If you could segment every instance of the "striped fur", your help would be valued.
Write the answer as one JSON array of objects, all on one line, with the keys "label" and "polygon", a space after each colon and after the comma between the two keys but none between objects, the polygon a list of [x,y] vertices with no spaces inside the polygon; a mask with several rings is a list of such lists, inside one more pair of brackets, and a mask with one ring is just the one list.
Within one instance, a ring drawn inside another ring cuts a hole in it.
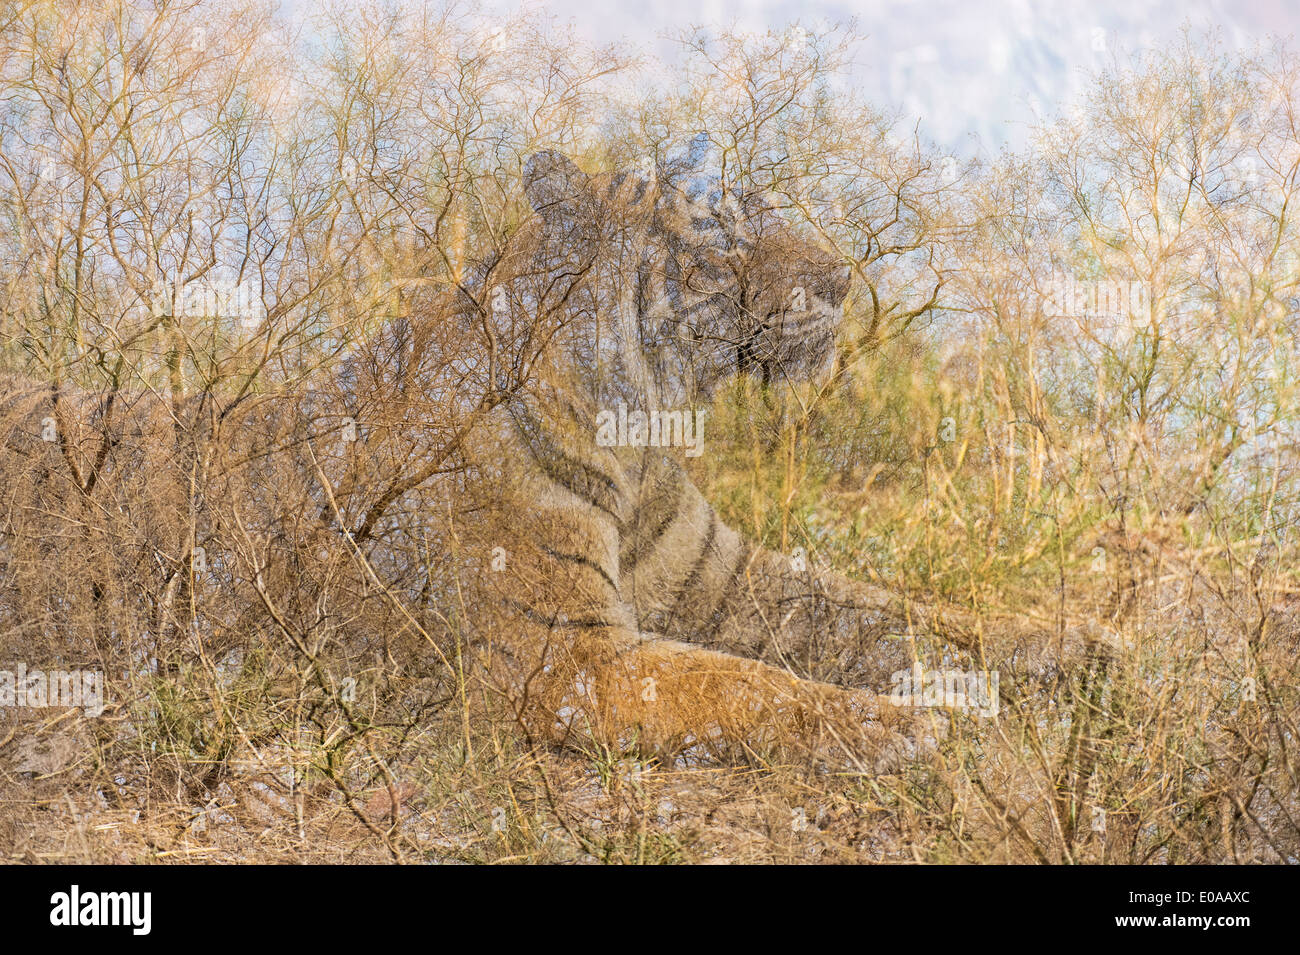
[{"label": "striped fur", "polygon": [[[586,176],[564,156],[543,152],[529,161],[524,184],[536,214],[500,252],[468,275],[454,302],[412,300],[411,316],[385,331],[394,341],[352,361],[329,391],[229,398],[202,392],[181,406],[140,391],[92,395],[23,381],[0,382],[0,427],[6,475],[23,474],[30,513],[58,513],[73,505],[122,515],[127,529],[105,535],[106,553],[133,534],[146,543],[130,570],[163,595],[146,609],[155,641],[180,627],[194,549],[232,553],[234,509],[256,539],[274,542],[285,602],[301,604],[305,620],[330,583],[311,563],[326,526],[348,528],[346,554],[362,548],[395,592],[438,606],[441,620],[464,613],[483,636],[483,666],[530,734],[553,741],[733,758],[794,745],[875,762],[901,743],[888,726],[900,716],[876,696],[910,660],[888,596],[830,574],[795,569],[787,556],[756,546],[724,524],[687,476],[681,447],[604,446],[596,440],[601,411],[699,410],[722,381],[744,372],[772,381],[814,378],[828,369],[849,283],[847,269],[757,200],[719,188],[694,154],[660,166],[655,175]],[[458,540],[476,538],[483,564],[463,577]],[[108,473],[121,503],[102,509],[94,479]],[[235,561],[221,559],[230,595],[248,592]],[[92,566],[87,573],[94,595],[113,584],[114,574]],[[195,468],[208,476],[202,502],[192,499]],[[57,442],[40,437],[45,418],[58,418]],[[497,550],[509,554],[505,573],[486,569]],[[339,443],[346,421],[357,425],[355,445]],[[354,639],[363,648],[381,636],[366,631]]]},{"label": "striped fur", "polygon": [[[618,175],[590,179],[559,153],[543,153],[530,159],[524,181],[537,215],[509,250],[480,271],[470,288],[477,321],[491,323],[498,351],[498,385],[504,396],[478,454],[514,466],[506,501],[513,572],[502,579],[497,597],[521,622],[509,641],[516,667],[501,677],[531,725],[544,732],[682,751],[725,743],[747,749],[816,736],[860,754],[885,739],[877,697],[834,685],[881,688],[909,659],[901,641],[883,639],[893,623],[885,596],[840,578],[796,570],[789,558],[751,544],[723,523],[683,470],[680,447],[602,446],[596,438],[601,411],[697,410],[720,383],[741,372],[769,380],[814,378],[828,370],[849,284],[848,269],[820,248],[802,239],[765,205],[719,189],[690,159],[660,167],[655,176]],[[551,342],[529,381],[511,380],[507,372],[540,337]],[[520,690],[521,672],[535,678]]]}]

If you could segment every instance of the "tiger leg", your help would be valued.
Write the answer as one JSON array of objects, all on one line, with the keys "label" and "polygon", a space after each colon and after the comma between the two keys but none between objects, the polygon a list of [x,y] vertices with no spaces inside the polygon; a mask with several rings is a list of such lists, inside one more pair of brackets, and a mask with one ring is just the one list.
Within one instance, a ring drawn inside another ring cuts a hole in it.
[{"label": "tiger leg", "polygon": [[672,640],[643,637],[609,660],[596,685],[608,696],[601,711],[606,726],[616,730],[623,746],[634,739],[642,750],[698,758],[788,759],[811,755],[853,770],[876,772],[894,768],[914,749],[910,740],[917,735],[916,714],[893,706],[889,697],[801,679],[786,671],[757,661]]},{"label": "tiger leg", "polygon": [[725,524],[683,472],[673,467],[653,475],[644,494],[646,505],[635,529],[623,540],[624,591],[633,606],[639,627],[726,652],[756,659],[812,680],[882,690],[889,686],[891,675],[912,665],[914,652],[906,636],[908,622],[897,600],[885,591],[832,574],[815,572],[809,564],[752,544]]},{"label": "tiger leg", "polygon": [[816,753],[848,768],[875,769],[898,759],[908,745],[900,732],[909,716],[878,695],[798,678],[783,667],[650,634],[636,625],[631,606],[622,599],[610,548],[612,529],[588,518],[566,525],[558,508],[543,523],[534,511],[528,545],[518,547],[497,598],[509,611],[499,634],[510,665],[497,671],[497,685],[532,738],[582,748],[593,744],[617,750],[640,749],[665,756],[682,754],[714,758],[792,756],[798,753]]}]

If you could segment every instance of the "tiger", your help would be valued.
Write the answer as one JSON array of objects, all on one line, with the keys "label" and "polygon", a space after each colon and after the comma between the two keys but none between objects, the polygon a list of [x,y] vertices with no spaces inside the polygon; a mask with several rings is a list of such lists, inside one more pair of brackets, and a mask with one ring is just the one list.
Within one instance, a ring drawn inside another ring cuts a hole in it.
[{"label": "tiger", "polygon": [[[750,374],[765,384],[823,380],[830,374],[852,284],[850,264],[801,233],[767,197],[726,186],[699,137],[652,167],[589,176],[562,152],[541,150],[523,164],[524,221],[500,247],[470,262],[456,281],[413,285],[399,316],[347,361],[330,386],[261,396],[197,393],[186,406],[161,402],[147,390],[132,399],[76,394],[64,386],[15,381],[5,386],[4,441],[51,475],[66,467],[72,482],[37,480],[31,493],[93,503],[96,474],[114,472],[123,494],[138,485],[160,517],[138,527],[156,558],[130,573],[160,573],[149,631],[159,643],[198,583],[194,553],[228,551],[230,536],[268,541],[264,564],[237,575],[223,559],[224,594],[293,603],[308,629],[333,585],[329,538],[343,542],[339,552],[366,562],[358,589],[384,578],[384,592],[466,619],[483,677],[530,739],[562,747],[634,748],[662,759],[748,759],[795,750],[873,770],[895,764],[918,745],[917,714],[893,706],[881,691],[917,658],[909,627],[925,623],[885,591],[753,543],[725,523],[690,477],[688,461],[709,446],[708,403],[726,383]],[[230,493],[213,488],[178,540],[164,537],[191,492],[190,465],[213,460]],[[345,652],[371,652],[376,637],[359,631]],[[92,568],[91,599],[113,582]],[[275,595],[262,592],[272,585],[266,561],[281,569]],[[217,653],[225,636],[207,633],[207,651]],[[53,422],[56,441],[40,437]]]},{"label": "tiger", "polygon": [[538,151],[524,164],[523,183],[532,218],[500,253],[484,261],[460,289],[467,354],[500,399],[475,442],[482,473],[498,475],[497,504],[508,520],[490,550],[500,559],[491,596],[507,620],[497,646],[497,681],[530,731],[546,738],[638,747],[656,754],[755,753],[795,743],[860,762],[895,759],[912,745],[902,714],[875,691],[915,659],[902,614],[888,593],[751,542],[724,522],[690,477],[685,459],[700,454],[709,438],[707,404],[724,383],[751,374],[766,384],[824,380],[832,369],[852,273],[844,259],[800,234],[768,198],[723,186],[698,139],[682,154],[644,169],[589,176],[560,151]]}]

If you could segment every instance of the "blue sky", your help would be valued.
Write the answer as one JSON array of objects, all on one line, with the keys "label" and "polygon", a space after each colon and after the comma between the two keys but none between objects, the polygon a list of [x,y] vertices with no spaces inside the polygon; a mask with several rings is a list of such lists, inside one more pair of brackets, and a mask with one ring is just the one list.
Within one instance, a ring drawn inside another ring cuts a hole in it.
[{"label": "blue sky", "polygon": [[[1020,145],[1035,115],[1051,116],[1063,110],[1093,70],[1110,62],[1112,57],[1176,40],[1185,24],[1197,31],[1214,28],[1228,47],[1244,47],[1274,37],[1291,39],[1300,34],[1300,3],[1274,0],[1231,3],[1220,0],[1094,0],[1087,2],[1012,0],[664,0],[527,0],[521,5],[552,14],[595,43],[619,42],[652,54],[670,57],[672,48],[661,36],[691,25],[730,25],[749,30],[781,29],[796,21],[811,31],[824,24],[855,20],[866,38],[851,78],[873,102],[898,108],[921,122],[923,132],[941,145],[963,155],[992,152],[1004,145]],[[521,7],[518,0],[482,0],[485,11],[504,13]],[[312,10],[312,0],[289,0],[285,6],[296,13]]]}]

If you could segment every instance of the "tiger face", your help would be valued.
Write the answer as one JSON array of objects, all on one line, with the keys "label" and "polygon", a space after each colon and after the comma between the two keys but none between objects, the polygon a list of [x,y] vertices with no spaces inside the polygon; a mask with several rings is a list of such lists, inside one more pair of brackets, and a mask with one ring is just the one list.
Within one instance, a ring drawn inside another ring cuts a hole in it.
[{"label": "tiger face", "polygon": [[657,400],[685,402],[710,396],[720,383],[739,374],[756,374],[763,382],[817,380],[830,372],[852,274],[843,259],[803,237],[768,198],[725,187],[697,140],[685,155],[659,164],[657,168],[590,179],[559,152],[535,153],[525,168],[525,187],[551,243],[598,242],[604,244],[620,294],[620,313],[627,319],[620,350],[634,351],[641,364],[637,377]]}]

